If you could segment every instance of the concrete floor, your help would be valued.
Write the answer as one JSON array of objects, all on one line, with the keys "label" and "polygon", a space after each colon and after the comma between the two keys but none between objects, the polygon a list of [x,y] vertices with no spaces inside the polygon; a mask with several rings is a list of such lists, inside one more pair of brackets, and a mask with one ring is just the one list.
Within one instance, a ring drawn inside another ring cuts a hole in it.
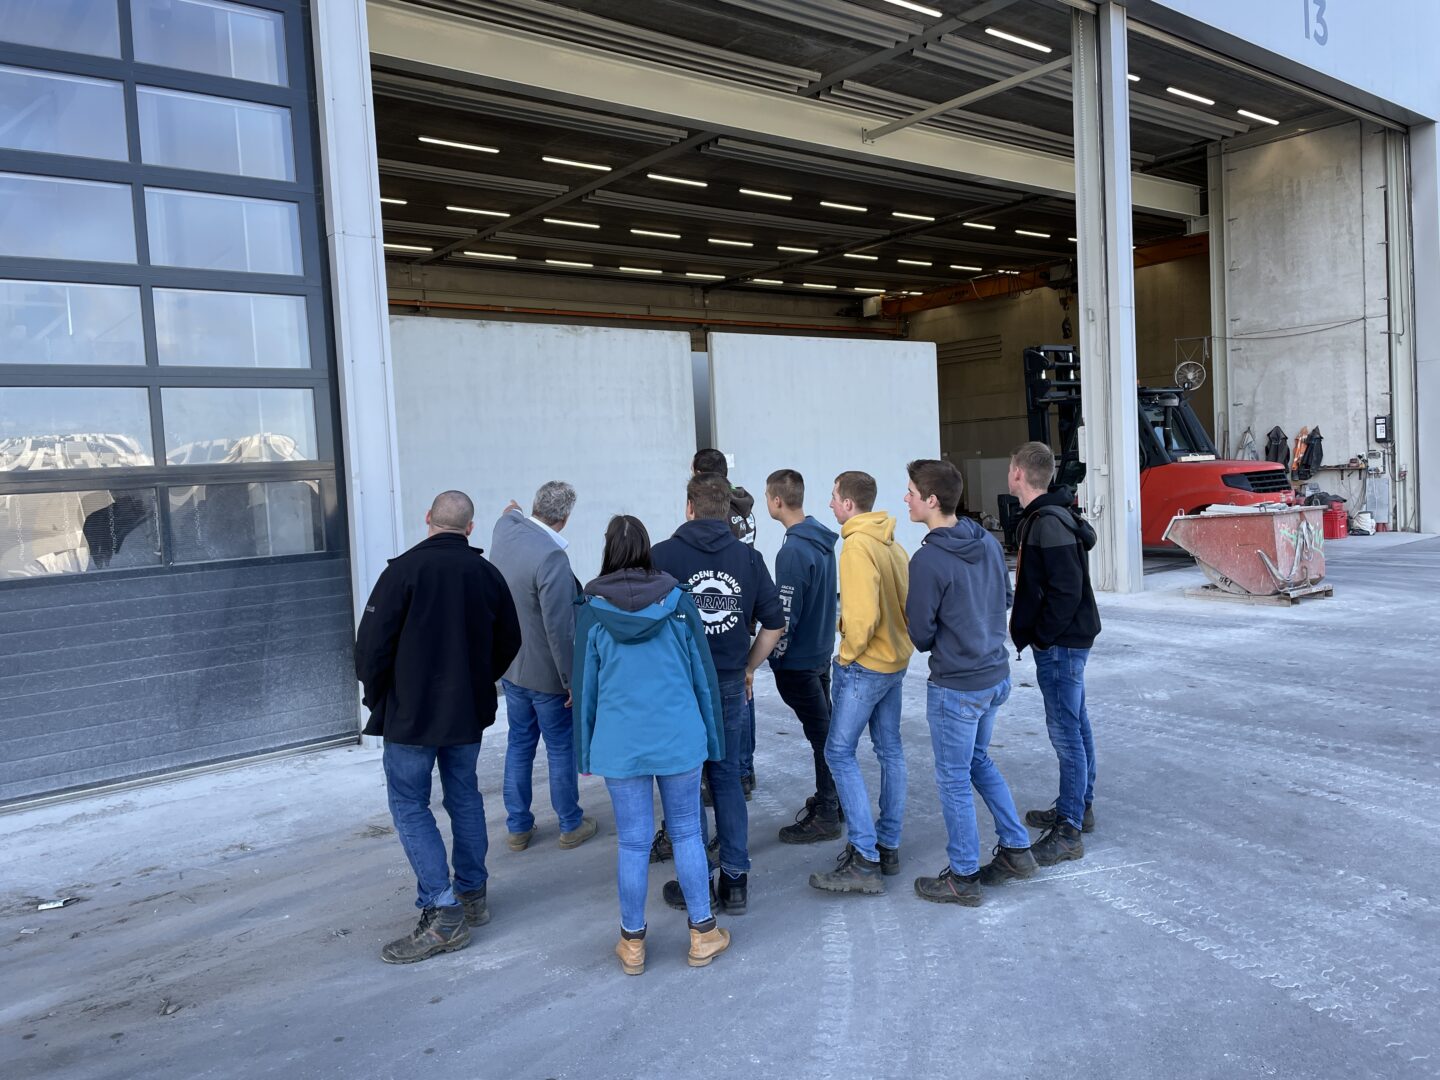
[{"label": "concrete floor", "polygon": [[[603,832],[584,848],[562,853],[547,809],[535,847],[520,855],[492,847],[492,920],[468,950],[405,968],[382,965],[377,949],[412,923],[412,880],[388,822],[376,752],[357,748],[328,751],[0,817],[5,859],[0,895],[0,1060],[11,1077],[412,1077],[421,1072],[483,1078],[890,1077],[953,1074],[1004,1077],[1415,1077],[1440,1075],[1440,764],[1437,760],[1440,540],[1379,536],[1330,545],[1334,597],[1287,611],[1190,600],[1179,593],[1198,571],[1157,574],[1144,595],[1102,600],[1106,628],[1092,660],[1089,688],[1101,761],[1094,832],[1084,859],[988,894],[980,910],[932,906],[913,897],[909,878],[943,866],[943,842],[923,713],[923,667],[907,681],[905,729],[911,776],[903,875],[883,898],[832,898],[807,888],[808,871],[829,865],[839,846],[783,847],[774,836],[810,789],[807,745],[766,679],[760,686],[760,787],[750,808],[754,871],[750,914],[729,921],[736,945],[707,970],[686,968],[684,920],[658,900],[663,871],[652,874],[650,966],[643,978],[625,978],[614,961],[613,822],[600,780],[581,786]],[[1027,656],[993,748],[1023,808],[1049,804],[1056,772]],[[481,759],[493,837],[502,838],[499,732]],[[75,894],[80,903],[37,914],[36,898]]]}]

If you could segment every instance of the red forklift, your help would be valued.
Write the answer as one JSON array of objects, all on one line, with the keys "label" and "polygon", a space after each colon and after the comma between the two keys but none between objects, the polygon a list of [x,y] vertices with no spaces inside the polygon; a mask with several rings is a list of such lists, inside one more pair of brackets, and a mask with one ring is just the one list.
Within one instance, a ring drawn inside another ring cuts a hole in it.
[{"label": "red forklift", "polygon": [[[1191,387],[1138,387],[1142,541],[1146,550],[1173,552],[1180,550],[1163,539],[1168,524],[1176,513],[1194,514],[1213,504],[1251,505],[1269,502],[1294,503],[1295,495],[1285,466],[1274,462],[1223,460],[1187,400]],[[1074,489],[1085,477],[1085,464],[1079,460],[1079,430],[1082,425],[1079,358],[1075,347],[1067,345],[1039,345],[1024,350],[1027,413],[1030,439],[1057,447],[1057,483]]]}]

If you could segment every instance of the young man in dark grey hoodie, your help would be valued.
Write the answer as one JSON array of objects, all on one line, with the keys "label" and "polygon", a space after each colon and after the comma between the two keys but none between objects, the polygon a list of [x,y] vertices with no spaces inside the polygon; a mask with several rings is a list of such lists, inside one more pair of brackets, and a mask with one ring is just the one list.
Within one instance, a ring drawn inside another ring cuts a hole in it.
[{"label": "young man in dark grey hoodie", "polygon": [[[911,562],[906,612],[910,637],[918,651],[929,652],[930,677],[927,688],[927,718],[931,731],[937,786],[948,835],[948,864],[938,876],[916,878],[915,893],[928,901],[976,906],[981,903],[981,887],[1035,874],[1036,862],[1029,850],[1029,835],[1019,816],[1006,782],[987,752],[998,710],[1008,699],[1011,687],[1006,643],[1007,609],[1013,597],[1002,549],[994,538],[970,518],[958,519],[955,513],[963,488],[962,476],[951,462],[924,459],[910,462],[906,501],[911,521],[925,524],[930,530]],[[999,840],[992,862],[979,866],[980,846],[972,787],[980,793],[994,819]]]}]

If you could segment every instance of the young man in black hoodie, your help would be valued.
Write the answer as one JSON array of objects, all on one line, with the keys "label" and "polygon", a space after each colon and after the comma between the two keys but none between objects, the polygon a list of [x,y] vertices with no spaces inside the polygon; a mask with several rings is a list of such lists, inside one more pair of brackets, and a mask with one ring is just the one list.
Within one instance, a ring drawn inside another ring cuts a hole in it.
[{"label": "young man in black hoodie", "polygon": [[[786,621],[779,595],[761,554],[737,540],[729,528],[731,489],[725,477],[702,473],[692,477],[687,487],[687,520],[671,538],[653,546],[652,563],[688,589],[700,613],[718,680],[724,716],[725,760],[705,765],[715,810],[721,870],[716,888],[718,899],[728,914],[743,914],[748,900],[748,816],[741,780],[744,756],[748,745],[748,712],[754,672],[778,643]],[[677,881],[665,886],[665,899],[674,906],[685,906]],[[762,628],[752,643],[749,628],[757,620]]]},{"label": "young man in black hoodie", "polygon": [[[1011,878],[1027,878],[1037,871],[1028,838],[1006,782],[987,752],[999,708],[1008,700],[1011,689],[1006,642],[1006,610],[1012,600],[1008,571],[1000,544],[973,520],[955,516],[964,480],[951,462],[925,459],[910,462],[906,501],[911,521],[927,525],[929,532],[910,564],[910,585],[906,605],[908,632],[917,650],[930,653],[927,711],[935,762],[936,782],[948,835],[948,864],[937,877],[916,878],[915,893],[927,901],[975,906],[981,902],[980,884],[997,885]],[[979,866],[980,845],[973,791],[978,791],[993,816],[999,841],[990,864]]]},{"label": "young man in black hoodie", "polygon": [[1044,700],[1048,733],[1059,760],[1059,794],[1053,809],[1028,811],[1025,823],[1046,831],[1031,849],[1041,866],[1084,857],[1082,832],[1093,829],[1092,804],[1095,778],[1095,751],[1085,698],[1084,672],[1091,648],[1101,626],[1089,575],[1087,552],[1095,545],[1095,530],[1072,510],[1073,494],[1065,487],[1048,490],[1056,467],[1052,451],[1042,442],[1028,442],[1013,453],[1008,474],[1009,489],[1024,507],[1017,532],[1018,547],[1016,595],[1009,628],[1018,651],[1032,646],[1038,682]]},{"label": "young man in black hoodie", "polygon": [[792,824],[779,830],[779,839],[784,843],[803,844],[836,839],[841,835],[839,801],[834,781],[824,755],[831,714],[831,659],[834,649],[837,621],[838,576],[835,547],[841,537],[804,512],[804,480],[798,471],[781,468],[766,478],[766,506],[770,517],[786,527],[785,541],[776,557],[776,580],[787,619],[785,633],[769,660],[778,692],[785,704],[795,712],[813,752],[816,788]]}]

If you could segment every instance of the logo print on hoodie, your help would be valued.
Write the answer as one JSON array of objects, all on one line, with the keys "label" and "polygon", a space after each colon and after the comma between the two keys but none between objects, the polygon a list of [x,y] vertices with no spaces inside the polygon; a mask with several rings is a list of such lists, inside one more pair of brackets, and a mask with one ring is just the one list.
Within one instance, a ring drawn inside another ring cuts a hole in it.
[{"label": "logo print on hoodie", "polygon": [[739,624],[742,614],[741,586],[737,579],[724,571],[706,570],[693,574],[687,582],[691,590],[691,596],[701,617],[707,636],[722,634]]}]

